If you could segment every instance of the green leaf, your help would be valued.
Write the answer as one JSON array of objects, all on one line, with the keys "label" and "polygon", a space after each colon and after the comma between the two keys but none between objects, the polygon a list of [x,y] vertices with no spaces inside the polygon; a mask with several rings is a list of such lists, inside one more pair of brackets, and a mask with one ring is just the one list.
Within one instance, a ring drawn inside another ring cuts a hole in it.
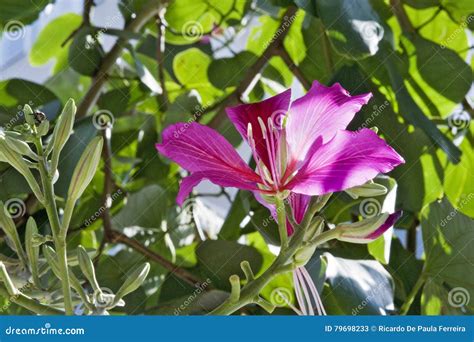
[{"label": "green leaf", "polygon": [[[442,200],[434,202],[425,208],[421,214],[421,222],[424,246],[426,255],[426,259],[424,271],[425,276],[440,283],[446,282],[451,288],[460,287],[472,295],[474,295],[474,273],[468,271],[474,262],[474,220],[473,220],[454,209],[447,199],[443,198]],[[471,308],[474,307],[472,300],[469,304]]]},{"label": "green leaf", "polygon": [[223,29],[230,24],[238,23],[241,19],[250,5],[250,2],[245,1],[191,0],[177,0],[170,3],[165,14],[165,19],[171,29],[166,30],[166,41],[176,44],[190,44],[196,42],[204,35],[210,34],[216,24]]},{"label": "green leaf", "polygon": [[84,75],[93,76],[100,67],[104,53],[98,40],[97,31],[96,29],[89,27],[82,27],[75,35],[73,41],[70,46],[68,57],[69,65],[77,72]]},{"label": "green leaf", "polygon": [[208,78],[207,70],[211,62],[211,57],[195,47],[189,49],[177,54],[173,61],[173,70],[176,77],[179,82],[184,85],[186,90],[194,89],[198,91],[202,99],[202,103],[212,103],[212,100],[218,97],[222,93],[211,84]]},{"label": "green leaf", "polygon": [[168,194],[164,189],[157,185],[149,185],[137,192],[130,195],[127,200],[127,203],[119,213],[113,217],[113,221],[116,228],[119,229],[136,226],[144,228],[161,228],[162,222],[166,217],[168,202]]},{"label": "green leaf", "polygon": [[414,70],[409,69],[411,75],[418,84],[426,93],[426,88],[433,88],[437,94],[442,96],[455,104],[462,101],[472,85],[472,74],[470,68],[457,53],[446,47],[441,46],[417,35],[415,35],[410,38],[403,36],[401,41],[410,56],[414,56],[416,60],[416,71],[421,77],[417,77]]},{"label": "green leaf", "polygon": [[456,209],[469,216],[474,219],[474,178],[472,172],[474,169],[474,149],[472,137],[474,133],[474,126],[471,122],[471,128],[467,135],[460,146],[462,152],[461,161],[458,165],[449,164],[446,168],[444,182],[444,190],[450,202],[454,205]]},{"label": "green leaf", "polygon": [[245,277],[240,267],[240,263],[245,260],[249,262],[254,273],[258,273],[262,264],[262,255],[253,247],[242,245],[235,242],[222,240],[206,240],[199,245],[196,250],[197,257],[201,271],[205,276],[210,278],[215,287],[226,290],[230,290],[229,276],[236,274],[241,278]]},{"label": "green leaf", "polygon": [[0,103],[2,104],[0,107],[0,125],[3,125],[10,129],[17,125],[23,123],[22,113],[21,110],[25,104],[29,104],[32,108],[42,108],[45,113],[48,114],[48,119],[50,120],[54,119],[60,108],[60,104],[55,94],[45,87],[39,84],[30,81],[15,78],[0,82]]},{"label": "green leaf", "polygon": [[207,71],[209,79],[213,85],[219,88],[224,89],[228,87],[233,87],[238,85],[245,75],[245,71],[254,63],[257,58],[257,56],[251,52],[247,51],[243,51],[232,57],[217,59],[212,60]]},{"label": "green leaf", "polygon": [[67,60],[68,50],[70,42],[65,46],[62,45],[74,30],[78,28],[82,21],[82,17],[80,15],[73,13],[67,13],[51,21],[42,29],[29,53],[29,60],[33,66],[39,66],[45,64],[52,58],[56,59],[56,65],[55,70],[58,71],[66,66],[60,62]]},{"label": "green leaf", "polygon": [[0,13],[0,25],[2,28],[2,30],[8,27],[8,22],[14,20],[18,20],[24,25],[31,23],[38,18],[39,13],[50,3],[54,2],[54,0],[34,0],[34,3],[30,0],[2,0],[0,4],[2,9]]},{"label": "green leaf", "polygon": [[356,2],[340,0],[318,0],[317,5],[318,13],[328,33],[329,38],[338,52],[344,56],[351,59],[362,59],[376,54],[379,49],[379,43],[382,39],[384,35],[384,30],[380,22],[380,19],[372,7],[369,0],[361,0]]},{"label": "green leaf", "polygon": [[323,254],[327,262],[327,266],[326,275],[329,287],[324,290],[322,298],[325,298],[325,307],[328,314],[363,315],[387,315],[389,311],[394,309],[393,296],[394,287],[392,278],[388,272],[377,261],[367,260],[352,260],[335,257],[328,253]]}]

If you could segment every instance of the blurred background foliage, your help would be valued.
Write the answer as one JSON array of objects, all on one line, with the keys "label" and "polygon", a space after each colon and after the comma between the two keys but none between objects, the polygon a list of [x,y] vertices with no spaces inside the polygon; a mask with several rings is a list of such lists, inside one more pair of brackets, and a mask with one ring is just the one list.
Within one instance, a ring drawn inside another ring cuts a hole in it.
[{"label": "blurred background foliage", "polygon": [[[345,193],[334,195],[324,215],[329,223],[356,221],[374,211],[401,209],[405,212],[395,229],[367,246],[333,242],[317,253],[307,267],[320,291],[328,314],[397,314],[405,302],[413,300],[409,314],[470,314],[474,304],[474,142],[472,75],[474,66],[473,57],[474,1],[468,0],[176,0],[69,1],[80,11],[54,10],[63,0],[0,0],[1,57],[8,60],[38,18],[47,23],[32,37],[27,53],[29,68],[2,63],[0,74],[0,126],[10,128],[23,122],[21,107],[26,104],[43,111],[52,122],[70,96],[79,104],[74,133],[61,156],[56,192],[64,197],[74,167],[87,143],[98,134],[108,135],[101,166],[74,213],[68,241],[71,250],[80,244],[94,254],[99,282],[115,291],[129,272],[146,259],[152,262],[150,274],[142,288],[125,298],[127,305],[121,310],[128,314],[202,314],[222,302],[229,290],[228,276],[240,272],[239,261],[248,260],[259,273],[273,261],[277,230],[267,211],[248,194],[201,185],[181,209],[174,204],[182,171],[175,165],[158,155],[154,147],[164,127],[177,121],[198,121],[217,129],[237,147],[242,141],[225,116],[225,106],[258,101],[292,86],[295,96],[304,94],[314,79],[329,85],[338,81],[353,94],[371,92],[375,95],[356,117],[349,128],[378,127],[378,133],[407,160],[388,176],[375,179],[391,190],[383,197],[355,200]],[[16,172],[2,163],[0,167],[0,200],[19,199],[25,206],[15,220],[21,235],[28,215],[34,216],[42,233],[47,234],[50,229],[45,213],[32,196],[29,187]],[[290,301],[294,300],[291,277],[283,274],[271,281],[262,294],[273,302],[275,291],[288,290]],[[3,297],[2,314],[27,313]],[[258,307],[246,307],[244,314],[265,314]],[[5,257],[12,253],[3,238],[0,251]],[[41,68],[41,81],[33,81],[32,68]],[[285,302],[276,314],[292,314]],[[243,155],[250,158],[247,148],[239,147]],[[52,294],[59,286],[51,284]]]}]

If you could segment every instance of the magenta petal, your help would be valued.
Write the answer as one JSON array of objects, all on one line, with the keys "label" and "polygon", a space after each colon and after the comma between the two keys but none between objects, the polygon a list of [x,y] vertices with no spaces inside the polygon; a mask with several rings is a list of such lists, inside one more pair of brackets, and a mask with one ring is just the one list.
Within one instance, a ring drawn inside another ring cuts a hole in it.
[{"label": "magenta petal", "polygon": [[193,189],[196,186],[203,180],[208,180],[217,185],[225,187],[235,187],[241,189],[253,191],[257,189],[256,185],[253,182],[240,178],[238,174],[223,173],[220,171],[206,171],[204,172],[195,172],[188,176],[184,178],[181,182],[176,202],[181,206]]},{"label": "magenta petal", "polygon": [[290,163],[300,162],[305,159],[306,155],[310,148],[317,139],[323,144],[327,143],[340,130],[345,129],[350,122],[363,105],[369,101],[372,95],[371,93],[354,96],[351,96],[338,82],[330,87],[324,86],[315,80],[310,90],[302,97],[292,103],[286,127]]},{"label": "magenta petal", "polygon": [[218,185],[238,187],[244,189],[256,189],[255,183],[259,181],[260,177],[252,170],[246,164],[227,140],[211,128],[195,123],[179,123],[166,128],[163,132],[163,140],[161,144],[156,144],[156,147],[159,152],[180,165],[183,168],[193,173],[198,172],[201,174],[189,176],[184,183],[180,192],[180,200],[182,200],[201,179],[207,179]]},{"label": "magenta petal", "polygon": [[366,239],[373,240],[377,239],[380,236],[386,231],[393,226],[396,222],[402,215],[402,211],[401,210],[396,212],[389,215],[387,219],[383,224],[370,234],[366,237]]},{"label": "magenta petal", "polygon": [[309,158],[287,186],[292,191],[312,196],[344,190],[348,188],[361,185],[374,178],[377,174],[389,172],[398,165],[405,162],[402,157],[373,131],[369,129],[363,129],[357,132],[345,131],[339,131],[333,139],[326,144],[312,149],[309,153]]},{"label": "magenta petal", "polygon": [[265,142],[258,121],[259,116],[266,125],[268,118],[272,118],[274,124],[278,126],[282,124],[284,116],[287,114],[291,98],[291,89],[289,89],[277,95],[263,101],[257,103],[238,105],[240,106],[225,108],[229,118],[233,123],[238,131],[245,140],[248,141],[247,134],[248,126],[249,122],[252,125],[253,135],[255,142],[258,155],[268,167],[269,160]]}]

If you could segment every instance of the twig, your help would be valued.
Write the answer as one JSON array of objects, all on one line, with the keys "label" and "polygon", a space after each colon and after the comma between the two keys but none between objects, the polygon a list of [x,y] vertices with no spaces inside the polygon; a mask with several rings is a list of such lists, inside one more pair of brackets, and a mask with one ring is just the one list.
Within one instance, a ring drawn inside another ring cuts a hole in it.
[{"label": "twig", "polygon": [[300,68],[292,61],[291,57],[286,50],[283,45],[280,45],[279,50],[278,48],[278,53],[290,70],[295,76],[306,90],[308,90],[311,86],[311,81],[307,80]]},{"label": "twig", "polygon": [[177,266],[160,255],[146,247],[138,241],[127,236],[119,231],[113,230],[111,242],[117,242],[122,243],[132,248],[147,257],[151,260],[156,262],[165,268],[169,271],[174,275],[185,281],[189,284],[193,286],[199,285],[203,282],[189,272],[184,269]]},{"label": "twig", "polygon": [[[76,114],[76,118],[80,118],[86,115],[95,105],[100,95],[102,89],[107,79],[107,75],[116,62],[117,58],[119,57],[127,43],[127,39],[120,37],[109,52],[105,56],[98,71],[92,80],[92,84],[79,105]],[[152,18],[160,11],[160,1],[156,0],[150,0],[137,15],[125,28],[126,31],[137,32]]]},{"label": "twig", "polygon": [[321,24],[320,27],[320,34],[322,38],[322,45],[325,63],[326,67],[330,74],[334,74],[334,64],[331,52],[331,44],[324,28]]},{"label": "twig", "polygon": [[[297,7],[290,6],[285,13],[282,20],[271,41],[263,53],[247,71],[237,88],[220,103],[220,108],[223,108],[234,102],[239,101],[242,96],[248,89],[250,87],[255,84],[255,79],[270,59],[277,54],[278,48],[286,36],[294,20],[297,11]],[[225,113],[221,109],[213,118],[209,123],[208,126],[215,128],[219,127],[221,120]]]},{"label": "twig", "polygon": [[83,27],[90,26],[90,14],[93,4],[94,6],[94,1],[92,0],[84,0],[82,19],[82,20],[81,24],[77,28],[73,30],[69,36],[61,43],[61,47],[64,47],[67,43],[70,40],[76,35],[78,31],[82,29]]},{"label": "twig", "polygon": [[169,100],[165,84],[165,71],[164,64],[165,58],[164,54],[165,48],[165,27],[163,23],[163,19],[165,8],[157,15],[157,42],[156,57],[158,65],[158,79],[162,89],[162,93],[158,94],[160,107],[163,112],[167,109]]},{"label": "twig", "polygon": [[403,32],[411,34],[416,33],[416,31],[411,22],[405,10],[401,1],[399,0],[390,0],[392,11],[397,19],[401,27]]}]

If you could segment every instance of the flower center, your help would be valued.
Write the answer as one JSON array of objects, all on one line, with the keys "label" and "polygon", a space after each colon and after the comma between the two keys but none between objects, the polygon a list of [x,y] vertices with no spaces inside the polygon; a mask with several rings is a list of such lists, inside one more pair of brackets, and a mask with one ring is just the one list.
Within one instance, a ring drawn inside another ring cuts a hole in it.
[{"label": "flower center", "polygon": [[278,191],[283,184],[281,184],[282,176],[284,175],[286,166],[286,135],[284,129],[280,126],[274,124],[272,117],[268,117],[266,126],[264,121],[261,117],[257,117],[263,140],[260,144],[264,143],[268,159],[268,163],[264,162],[258,152],[253,133],[253,128],[251,123],[248,124],[247,131],[248,139],[252,154],[257,166],[256,171],[262,180],[262,183],[264,190],[275,192]]}]

